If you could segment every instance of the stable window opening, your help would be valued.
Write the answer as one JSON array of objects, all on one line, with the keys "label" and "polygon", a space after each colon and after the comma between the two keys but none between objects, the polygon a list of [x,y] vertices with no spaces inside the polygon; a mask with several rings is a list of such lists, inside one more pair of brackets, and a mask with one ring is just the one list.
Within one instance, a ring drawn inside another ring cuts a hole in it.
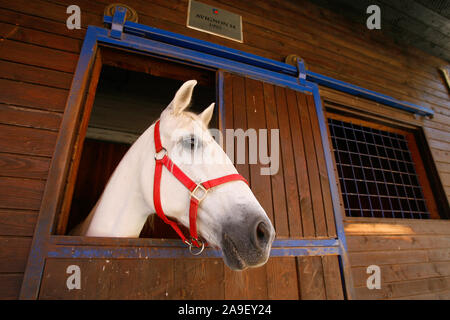
[{"label": "stable window opening", "polygon": [[[101,47],[98,56],[101,61],[101,67],[98,78],[98,84],[92,88],[95,96],[89,108],[89,98],[86,99],[85,109],[78,134],[77,143],[80,147],[75,148],[62,206],[57,222],[56,234],[66,235],[87,217],[99,199],[110,177],[125,154],[137,138],[158,119],[161,113],[171,101],[179,88],[186,80],[195,79],[199,82],[194,91],[190,111],[198,114],[211,103],[216,101],[215,72],[148,56],[138,55]],[[179,239],[178,235],[155,214],[150,216],[140,234],[140,238],[154,238]],[[209,127],[217,129],[218,113],[216,109]]]},{"label": "stable window opening", "polygon": [[439,212],[423,159],[424,150],[420,150],[417,140],[419,133],[418,129],[406,129],[389,124],[385,124],[373,119],[365,119],[331,112],[327,112],[327,119],[331,142],[346,217],[402,218],[407,219],[421,219],[440,218]]}]

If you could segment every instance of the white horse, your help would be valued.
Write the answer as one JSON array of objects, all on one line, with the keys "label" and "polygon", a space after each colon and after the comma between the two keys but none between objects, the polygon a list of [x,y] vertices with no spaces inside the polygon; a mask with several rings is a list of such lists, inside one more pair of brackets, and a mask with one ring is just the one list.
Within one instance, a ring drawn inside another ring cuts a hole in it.
[{"label": "white horse", "polygon": [[[262,266],[268,259],[275,232],[273,227],[265,212],[246,183],[242,181],[231,181],[210,189],[198,208],[197,225],[199,235],[210,245],[222,250],[225,263],[233,270],[242,270],[248,267]],[[112,175],[101,197],[85,221],[74,230],[71,234],[99,237],[138,237],[148,217],[156,212],[153,195],[155,167],[155,123],[140,136],[125,155]],[[214,102],[199,115],[186,111],[191,101],[192,93],[197,81],[191,79],[182,85],[172,101],[160,116],[159,130],[162,144],[171,160],[193,181],[200,182],[232,174],[237,174],[237,170],[207,129],[214,110]],[[189,217],[190,191],[165,168],[161,177],[160,191],[161,205],[166,216],[189,228]],[[207,163],[186,161],[199,154],[203,155],[197,158],[208,159]]]}]

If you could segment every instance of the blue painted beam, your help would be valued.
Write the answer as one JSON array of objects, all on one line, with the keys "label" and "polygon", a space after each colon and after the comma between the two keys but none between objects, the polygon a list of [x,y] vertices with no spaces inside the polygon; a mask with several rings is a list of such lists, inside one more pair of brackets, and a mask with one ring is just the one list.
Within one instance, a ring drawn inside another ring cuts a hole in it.
[{"label": "blue painted beam", "polygon": [[[116,247],[94,246],[90,247],[76,245],[72,246],[55,246],[50,248],[47,253],[47,258],[62,258],[83,259],[87,258],[110,259],[144,259],[167,258],[222,258],[222,254],[221,250],[210,248],[206,248],[200,256],[193,256],[186,247]],[[337,246],[309,246],[305,247],[272,247],[270,257],[303,256],[314,256],[337,255],[341,254],[341,248]]]},{"label": "blue painted beam", "polygon": [[124,33],[121,40],[109,37],[106,29],[95,27],[90,27],[92,31],[96,33],[97,41],[100,43],[111,45],[115,47],[122,48],[140,53],[150,54],[166,58],[171,58],[182,63],[189,63],[195,66],[221,69],[240,74],[245,74],[245,76],[258,80],[272,83],[298,91],[311,93],[312,89],[304,85],[300,85],[297,78],[292,76],[277,72],[269,72],[265,69],[254,65],[248,64],[238,61],[216,56],[206,53],[197,51],[187,48],[177,46],[163,42],[147,39],[133,35]]},{"label": "blue painted beam", "polygon": [[[52,244],[49,246],[48,257],[55,258],[124,258],[128,259],[143,258],[168,258],[183,257],[196,258],[190,254],[187,246],[180,239],[174,239],[112,238],[94,238],[62,236],[52,236],[50,240]],[[278,239],[273,242],[270,256],[289,256],[341,254],[342,248],[338,239]],[[222,251],[212,248],[206,248],[202,254],[197,258],[218,258],[222,257]]]},{"label": "blue painted beam", "polygon": [[307,71],[307,80],[336,90],[341,91],[357,96],[365,98],[371,100],[396,108],[406,111],[424,116],[432,116],[434,113],[434,111],[428,108],[407,102],[401,101],[386,95],[376,92],[354,85],[319,74],[311,71]]},{"label": "blue painted beam", "polygon": [[[293,76],[297,76],[297,68],[287,64],[248,53],[194,38],[171,32],[140,24],[132,22],[126,21],[124,25],[124,32],[138,36],[194,50],[231,60],[237,61],[262,68],[272,71],[287,74]],[[108,16],[104,16],[104,23],[110,25],[112,21],[112,17]]]},{"label": "blue painted beam", "polygon": [[[285,63],[262,57],[216,44],[175,33],[128,21],[124,23],[124,32],[134,35],[170,44],[219,57],[257,67],[270,71],[296,77],[299,75],[299,70],[295,67]],[[434,111],[428,108],[407,102],[398,100],[392,97],[348,83],[310,71],[306,71],[306,80],[347,93],[361,97],[418,115],[431,117],[434,115]],[[108,16],[104,16],[104,23],[111,25],[113,17]]]},{"label": "blue painted beam", "polygon": [[[112,238],[90,237],[68,236],[51,236],[50,241],[53,246],[71,246],[75,245],[90,246],[99,246],[106,245],[114,247],[117,246],[137,247],[182,248],[188,248],[180,239],[163,239],[131,238]],[[272,245],[273,248],[296,247],[326,247],[339,246],[339,242],[338,239],[276,239]]]}]

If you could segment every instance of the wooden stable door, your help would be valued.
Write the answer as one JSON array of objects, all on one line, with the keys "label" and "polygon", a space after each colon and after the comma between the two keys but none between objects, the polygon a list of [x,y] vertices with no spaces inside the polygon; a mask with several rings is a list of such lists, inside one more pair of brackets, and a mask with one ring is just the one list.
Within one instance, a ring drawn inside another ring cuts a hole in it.
[{"label": "wooden stable door", "polygon": [[[62,258],[47,258],[40,288],[39,298],[44,299],[249,299],[344,299],[344,294],[338,255],[333,255],[314,255],[299,256],[291,255],[271,257],[264,266],[239,272],[231,271],[220,258],[215,258],[169,255],[156,258],[145,257],[145,239],[136,239],[136,257],[130,258],[120,251],[117,258],[77,258],[72,255]],[[295,239],[336,239],[336,231],[327,173],[313,96],[240,76],[224,73],[219,110],[221,128],[248,129],[279,129],[280,145],[279,171],[273,175],[260,175],[261,164],[237,164],[237,169],[251,183],[251,188],[275,226],[278,240]],[[67,290],[66,281],[69,275],[66,271],[70,265],[78,265],[81,271],[80,289]],[[130,243],[105,239],[102,245],[115,250],[122,250],[116,246],[128,247]]]},{"label": "wooden stable door", "polygon": [[249,181],[254,194],[266,211],[275,226],[278,238],[336,238],[336,230],[327,171],[313,96],[308,94],[243,77],[225,73],[224,80],[224,97],[225,127],[246,130],[250,128],[257,130],[262,129],[279,129],[280,143],[280,163],[278,172],[273,175],[260,175],[261,164],[236,164],[238,171]]},{"label": "wooden stable door", "polygon": [[[249,182],[252,190],[271,220],[276,230],[277,239],[315,239],[336,238],[336,230],[329,183],[313,95],[232,74],[224,73],[223,110],[224,118],[221,124],[227,129],[279,129],[280,149],[279,170],[274,175],[260,175],[260,168],[268,166],[259,164],[235,164],[238,170]],[[271,257],[264,267],[239,273],[227,272],[229,283],[225,286],[230,289],[228,298],[243,298],[240,283],[248,284],[245,293],[252,297],[274,299],[340,299],[344,298],[338,255],[327,256]],[[269,137],[269,155],[272,150]]]}]

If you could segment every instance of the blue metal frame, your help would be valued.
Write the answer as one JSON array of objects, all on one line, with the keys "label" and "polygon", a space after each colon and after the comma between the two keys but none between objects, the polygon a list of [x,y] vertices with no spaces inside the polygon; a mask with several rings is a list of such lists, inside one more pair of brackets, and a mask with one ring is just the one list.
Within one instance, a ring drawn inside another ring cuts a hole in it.
[{"label": "blue metal frame", "polygon": [[[177,240],[170,240],[140,239],[133,244],[133,239],[127,239],[125,246],[120,246],[121,240],[116,243],[110,243],[105,247],[100,240],[96,245],[94,241],[84,245],[82,238],[64,240],[60,238],[56,245],[51,246],[46,255],[50,258],[118,258],[125,259],[148,258],[192,258],[192,256],[181,241]],[[311,240],[291,240],[275,240],[272,246],[271,256],[336,255],[341,254],[339,239]],[[200,258],[218,258],[222,257],[222,251],[211,248],[206,248]]]},{"label": "blue metal frame", "polygon": [[[127,34],[134,35],[185,48],[223,58],[228,60],[241,62],[249,66],[255,66],[270,71],[290,76],[300,76],[302,72],[306,71],[306,80],[315,83],[357,96],[381,103],[402,110],[423,116],[433,117],[434,110],[408,102],[398,100],[392,97],[326,76],[305,69],[303,61],[299,61],[299,66],[293,66],[288,64],[265,58],[241,51],[193,38],[148,26],[127,21],[123,25],[124,30]],[[104,24],[111,25],[114,17],[104,16]]]},{"label": "blue metal frame", "polygon": [[120,40],[109,37],[109,31],[105,29],[97,27],[89,26],[85,37],[95,37],[98,43],[125,49],[139,53],[150,54],[156,56],[167,58],[171,58],[175,61],[186,63],[196,66],[213,68],[218,69],[224,69],[230,72],[243,74],[254,79],[273,83],[303,92],[312,92],[311,88],[299,85],[297,78],[280,73],[272,72],[267,72],[267,70],[253,65],[248,65],[243,62],[228,59],[182,47],[178,47],[174,45],[143,38],[125,33],[123,33]]},{"label": "blue metal frame", "polygon": [[[123,23],[126,11],[116,10],[115,18],[105,16],[105,22],[114,26],[113,30],[92,26],[88,27],[67,103],[66,114],[81,107],[81,98],[95,59],[98,45],[104,45],[142,54],[155,56],[209,69],[223,70],[299,91],[313,94],[317,113],[331,191],[337,235],[337,239],[317,239],[311,240],[297,239],[275,240],[270,256],[333,255],[340,255],[346,277],[352,279],[348,271],[347,249],[343,223],[339,202],[339,191],[336,185],[336,180],[326,124],[317,83],[311,82],[311,79],[318,79],[329,86],[333,79],[324,77],[305,70],[303,61],[299,61],[298,68],[290,65],[210,43],[131,22]],[[46,258],[146,258],[192,257],[180,240],[147,240],[143,246],[142,239],[118,239],[120,245],[91,241],[87,243],[80,237],[70,237],[52,236],[51,232],[55,219],[58,198],[42,206],[35,232],[21,293],[21,298],[37,298]],[[208,248],[202,257],[221,257],[221,252]],[[334,88],[345,86],[357,92],[358,87],[334,80],[337,84]],[[425,109],[411,104],[409,111],[428,114]],[[382,95],[359,88],[366,96],[375,95],[380,98]],[[61,174],[61,168],[52,168],[49,175]],[[351,296],[352,284],[346,283],[347,296]],[[223,85],[223,79],[219,74],[218,84]],[[70,156],[70,151],[65,150],[65,157]],[[59,138],[57,145],[65,142]],[[396,100],[385,96],[391,102]],[[405,104],[397,101],[399,107]]]}]

